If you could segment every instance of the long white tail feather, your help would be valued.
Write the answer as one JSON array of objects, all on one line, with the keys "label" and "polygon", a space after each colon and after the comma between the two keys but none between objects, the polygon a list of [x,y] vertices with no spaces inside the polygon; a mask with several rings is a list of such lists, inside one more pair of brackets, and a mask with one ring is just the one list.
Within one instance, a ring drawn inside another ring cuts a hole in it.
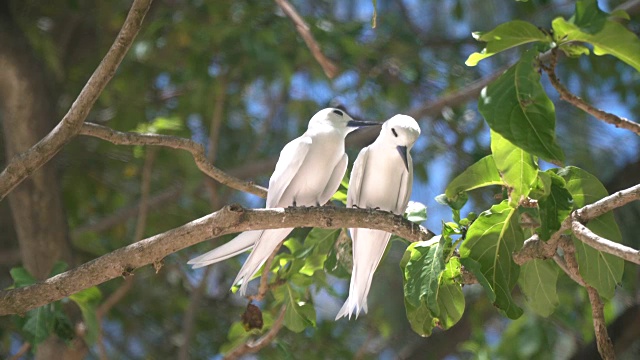
[{"label": "long white tail feather", "polygon": [[353,270],[351,276],[349,295],[347,299],[336,317],[336,320],[342,317],[347,317],[351,320],[351,315],[355,314],[356,319],[361,311],[368,312],[367,296],[371,286],[373,275],[385,251],[387,245],[391,236],[390,233],[378,230],[357,228],[355,229],[350,229],[353,245]]},{"label": "long white tail feather", "polygon": [[255,231],[248,231],[240,234],[230,241],[206,253],[192,259],[188,261],[188,264],[193,265],[194,269],[202,267],[228,259],[248,250],[251,249],[259,238],[262,232],[260,229]]},{"label": "long white tail feather", "polygon": [[241,281],[242,282],[238,292],[241,296],[245,295],[249,281],[256,273],[273,252],[280,242],[282,242],[293,229],[294,228],[285,228],[281,229],[260,230],[260,235],[255,243],[254,248],[242,267],[233,283],[236,284]]}]

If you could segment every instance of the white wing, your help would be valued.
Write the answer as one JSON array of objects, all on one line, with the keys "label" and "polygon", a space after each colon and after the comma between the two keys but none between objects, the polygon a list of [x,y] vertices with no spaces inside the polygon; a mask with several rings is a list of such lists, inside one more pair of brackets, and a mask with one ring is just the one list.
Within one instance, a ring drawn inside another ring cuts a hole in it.
[{"label": "white wing", "polygon": [[349,187],[347,197],[347,207],[350,208],[354,205],[359,206],[360,204],[360,196],[362,184],[364,177],[366,169],[365,168],[367,163],[369,148],[365,146],[360,152],[355,162],[354,163],[349,182]]},{"label": "white wing", "polygon": [[333,170],[332,174],[325,188],[322,193],[319,197],[320,201],[320,205],[324,205],[335,194],[339,187],[346,170],[348,163],[348,156],[344,153],[342,157]]},{"label": "white wing", "polygon": [[278,207],[278,204],[283,194],[302,165],[311,146],[313,140],[308,136],[302,135],[302,136],[289,142],[282,150],[274,171],[270,179],[268,193],[266,203],[266,208]]}]

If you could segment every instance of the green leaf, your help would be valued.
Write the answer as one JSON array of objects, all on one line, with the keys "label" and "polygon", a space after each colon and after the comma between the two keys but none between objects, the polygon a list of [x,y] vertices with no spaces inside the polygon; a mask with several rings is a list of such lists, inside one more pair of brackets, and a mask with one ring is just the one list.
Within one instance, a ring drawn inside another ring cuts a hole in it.
[{"label": "green leaf", "polygon": [[278,302],[284,302],[286,305],[284,320],[284,325],[292,331],[298,333],[310,326],[315,327],[315,310],[312,304],[300,299],[301,294],[297,291],[288,283],[287,284],[278,288],[274,292],[274,296]]},{"label": "green leaf", "polygon": [[408,320],[412,329],[418,334],[422,336],[430,336],[435,327],[440,327],[446,330],[458,322],[464,312],[465,302],[464,295],[460,285],[456,284],[447,284],[441,286],[438,298],[438,304],[443,309],[439,317],[434,317],[424,302],[418,308],[412,305],[405,300],[405,307]]},{"label": "green leaf", "polygon": [[549,175],[551,180],[550,191],[548,195],[538,200],[539,214],[541,225],[537,232],[542,240],[548,240],[552,234],[559,230],[563,221],[568,217],[573,209],[573,201],[570,192],[565,188],[566,184],[563,178],[557,175],[552,171],[545,172]]},{"label": "green leaf", "polygon": [[598,7],[597,0],[578,0],[576,4],[574,20],[574,24],[584,31],[590,34],[594,34],[602,30],[608,17],[607,13],[603,11]]},{"label": "green leaf", "polygon": [[459,195],[461,193],[478,188],[493,185],[502,185],[502,180],[497,170],[495,162],[492,155],[488,155],[470,166],[450,182],[445,191],[446,197],[450,199],[456,199]]},{"label": "green leaf", "polygon": [[30,335],[29,342],[34,346],[36,346],[49,337],[53,331],[55,324],[55,313],[53,304],[49,304],[27,312],[26,319],[27,319],[23,327],[23,330]]},{"label": "green leaf", "polygon": [[560,44],[559,49],[564,52],[566,56],[570,57],[575,58],[579,57],[583,55],[587,55],[587,57],[590,53],[590,49],[582,45],[574,43],[565,43],[561,45]]},{"label": "green leaf", "polygon": [[577,25],[562,18],[557,18],[551,23],[558,41],[559,45],[568,42],[585,42],[593,45],[595,54],[600,56],[608,54],[616,57],[622,61],[640,71],[640,39],[632,32],[616,21],[606,20],[601,30],[593,34],[584,31]]},{"label": "green leaf", "polygon": [[564,155],[555,138],[555,107],[545,92],[540,82],[540,74],[534,67],[534,59],[537,55],[537,51],[529,50],[522,56],[521,60],[505,72],[496,80],[483,89],[479,99],[478,108],[492,130],[498,133],[518,147],[532,154],[549,161],[557,163],[564,161]]},{"label": "green leaf", "polygon": [[539,199],[549,195],[551,191],[551,185],[552,181],[551,176],[548,172],[537,171],[537,177],[536,181],[533,185],[529,196],[534,199]]},{"label": "green leaf", "polygon": [[93,344],[97,339],[99,328],[99,326],[96,313],[98,305],[102,297],[100,290],[96,286],[88,288],[77,293],[70,295],[69,299],[73,301],[77,304],[81,311],[85,325],[87,326],[87,334],[85,338],[89,344]]},{"label": "green leaf", "polygon": [[404,292],[405,300],[415,307],[419,307],[423,301],[433,314],[439,314],[437,299],[440,277],[445,268],[444,248],[445,238],[441,236],[431,239],[439,242],[430,246],[423,242],[412,243],[407,249],[405,253],[408,254],[408,260],[403,268]]},{"label": "green leaf", "polygon": [[408,220],[414,223],[421,223],[427,220],[427,207],[423,204],[419,202],[410,201],[405,212],[405,215]]},{"label": "green leaf", "polygon": [[[624,269],[624,260],[610,254],[598,251],[574,237],[574,241],[580,273],[587,283],[597,289],[600,295],[609,300],[613,297],[616,285],[621,282]],[[566,188],[572,195],[576,209],[592,203],[608,195],[605,188],[596,177],[577,167],[567,167],[558,170],[557,174],[563,177],[566,181]],[[587,222],[587,227],[596,234],[615,242],[621,242],[622,236],[611,211]]]},{"label": "green leaf", "polygon": [[297,258],[304,259],[304,265],[299,271],[299,273],[310,276],[316,271],[324,268],[324,264],[328,255],[340,233],[340,229],[329,229],[313,228],[307,236],[304,242],[302,251],[298,251],[293,255]]},{"label": "green leaf", "polygon": [[62,261],[57,261],[53,266],[51,271],[50,272],[49,277],[52,277],[61,273],[67,270],[68,268],[68,264]]},{"label": "green leaf", "polygon": [[10,274],[14,282],[14,287],[17,288],[26,286],[31,285],[37,282],[37,280],[23,267],[15,267],[10,269]]},{"label": "green leaf", "polygon": [[480,264],[480,270],[486,279],[491,290],[495,295],[494,305],[510,318],[515,319],[522,315],[522,310],[514,303],[511,292],[517,281],[519,268],[512,260],[512,254],[521,248],[524,241],[524,236],[516,215],[516,209],[511,208],[506,200],[482,213],[468,229],[466,238],[460,246],[460,255],[461,259],[470,258]]},{"label": "green leaf", "polygon": [[515,208],[519,206],[520,201],[528,197],[532,184],[536,181],[537,177],[538,168],[531,154],[514,145],[508,140],[495,131],[491,131],[491,149],[494,161],[498,171],[502,179],[508,188],[509,194],[509,202],[510,206]]},{"label": "green leaf", "polygon": [[535,259],[522,264],[520,272],[520,286],[525,296],[528,306],[537,313],[546,318],[554,312],[559,303],[557,292],[558,267],[550,260],[545,260]]},{"label": "green leaf", "polygon": [[468,66],[475,66],[480,61],[495,54],[510,48],[532,42],[538,42],[551,43],[552,40],[550,36],[531,23],[519,20],[516,20],[501,24],[491,31],[487,33],[481,33],[477,32],[473,34],[474,38],[479,41],[487,42],[486,47],[479,53],[474,53],[469,56],[465,63]]}]

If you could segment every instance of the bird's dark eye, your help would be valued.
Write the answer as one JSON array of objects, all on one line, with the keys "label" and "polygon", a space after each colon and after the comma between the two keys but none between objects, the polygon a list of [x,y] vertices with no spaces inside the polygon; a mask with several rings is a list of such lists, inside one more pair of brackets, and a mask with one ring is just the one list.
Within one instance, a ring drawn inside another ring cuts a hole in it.
[{"label": "bird's dark eye", "polygon": [[391,129],[394,136],[397,137],[398,137],[398,135],[394,128]]},{"label": "bird's dark eye", "polygon": [[342,116],[344,115],[342,111],[336,109],[332,111],[336,114]]}]

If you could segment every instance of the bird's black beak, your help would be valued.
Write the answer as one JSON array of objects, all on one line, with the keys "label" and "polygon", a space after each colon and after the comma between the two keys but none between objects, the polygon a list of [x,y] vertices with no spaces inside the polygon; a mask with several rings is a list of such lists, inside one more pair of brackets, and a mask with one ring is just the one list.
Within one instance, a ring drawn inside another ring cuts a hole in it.
[{"label": "bird's black beak", "polygon": [[409,171],[408,160],[407,155],[408,151],[406,146],[397,146],[396,148],[400,154],[400,155],[402,158],[404,163],[407,170],[408,171]]},{"label": "bird's black beak", "polygon": [[381,123],[375,122],[366,121],[356,120],[351,120],[347,122],[347,127],[361,127],[378,125],[382,125]]}]

